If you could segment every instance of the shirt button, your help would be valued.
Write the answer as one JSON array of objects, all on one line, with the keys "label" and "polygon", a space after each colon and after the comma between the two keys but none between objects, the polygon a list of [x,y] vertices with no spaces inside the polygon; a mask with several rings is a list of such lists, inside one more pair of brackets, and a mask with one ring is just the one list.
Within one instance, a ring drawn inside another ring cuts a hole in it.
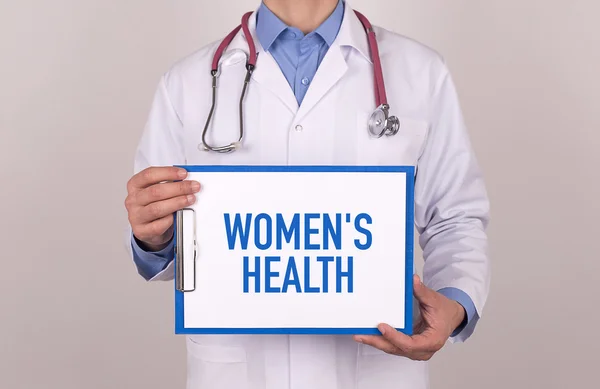
[{"label": "shirt button", "polygon": [[303,130],[303,127],[300,125],[296,125],[295,128],[296,131],[299,132]]},{"label": "shirt button", "polygon": [[309,79],[306,77],[304,77],[301,81],[302,84],[306,86],[307,85],[309,84]]}]

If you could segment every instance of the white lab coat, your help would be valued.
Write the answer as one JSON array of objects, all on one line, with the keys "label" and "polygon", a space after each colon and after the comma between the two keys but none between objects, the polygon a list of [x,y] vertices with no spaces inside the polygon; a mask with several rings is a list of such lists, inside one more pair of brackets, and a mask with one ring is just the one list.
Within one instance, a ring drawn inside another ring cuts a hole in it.
[{"label": "white lab coat", "polygon": [[[175,64],[161,79],[135,159],[135,173],[149,166],[184,164],[331,165],[417,165],[415,192],[415,217],[425,261],[423,279],[430,288],[456,287],[470,295],[480,317],[488,294],[490,271],[485,230],[488,218],[488,200],[481,175],[465,127],[453,81],[443,60],[435,51],[405,37],[375,26],[391,112],[400,118],[400,132],[395,136],[372,140],[367,134],[367,119],[375,107],[373,72],[366,35],[362,25],[347,3],[343,23],[336,39],[324,58],[300,108],[288,83],[271,55],[254,39],[259,55],[244,104],[245,136],[242,149],[230,154],[209,153],[198,149],[211,101],[211,60],[219,42],[214,42]],[[188,389],[422,389],[428,387],[428,363],[389,355],[368,346],[356,344],[350,336],[223,335],[215,336],[187,336],[188,364]],[[223,57],[215,114],[208,139],[214,145],[228,144],[237,139],[239,128],[238,103],[245,73],[245,58],[239,55],[241,51],[247,52],[247,44],[240,30]],[[172,280],[174,276],[173,263],[151,280]],[[473,322],[452,342],[465,340],[476,326]],[[250,31],[255,35],[255,17],[250,17]],[[395,201],[382,192],[380,201]]]}]

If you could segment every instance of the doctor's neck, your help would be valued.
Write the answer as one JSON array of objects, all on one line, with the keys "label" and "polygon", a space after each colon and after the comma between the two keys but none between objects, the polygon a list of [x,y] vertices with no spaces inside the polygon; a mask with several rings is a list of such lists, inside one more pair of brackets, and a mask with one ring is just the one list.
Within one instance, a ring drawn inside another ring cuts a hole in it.
[{"label": "doctor's neck", "polygon": [[332,14],[336,7],[339,0],[263,0],[263,3],[278,17],[289,26],[299,28],[304,34],[308,34],[316,29]]}]

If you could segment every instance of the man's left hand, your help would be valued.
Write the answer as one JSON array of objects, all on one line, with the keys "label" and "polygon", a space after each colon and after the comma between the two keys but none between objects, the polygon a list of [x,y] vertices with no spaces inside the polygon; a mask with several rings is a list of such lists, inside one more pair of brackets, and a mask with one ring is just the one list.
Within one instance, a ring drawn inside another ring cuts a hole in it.
[{"label": "man's left hand", "polygon": [[364,335],[354,336],[355,340],[379,349],[389,354],[407,357],[413,360],[429,360],[435,353],[441,349],[457,327],[463,322],[466,313],[462,305],[425,286],[417,275],[414,275],[414,294],[420,305],[421,317],[418,323],[416,323],[413,336],[409,336],[399,332],[388,324],[381,324],[377,327],[383,336],[372,336]]}]

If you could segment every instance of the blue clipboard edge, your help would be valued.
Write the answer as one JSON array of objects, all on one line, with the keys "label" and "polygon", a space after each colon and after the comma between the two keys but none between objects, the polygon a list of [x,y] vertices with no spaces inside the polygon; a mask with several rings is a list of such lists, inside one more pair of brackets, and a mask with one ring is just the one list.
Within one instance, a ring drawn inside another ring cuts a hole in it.
[{"label": "blue clipboard edge", "polygon": [[[405,327],[395,329],[407,335],[413,335],[413,292],[414,246],[414,188],[415,166],[320,166],[246,165],[174,165],[177,167],[185,169],[189,172],[348,172],[352,173],[363,172],[375,172],[406,173],[407,180],[406,185],[406,212],[407,218],[405,245]],[[267,334],[330,335],[380,335],[380,331],[376,328],[184,328],[184,293],[177,290],[174,281],[175,303],[175,334],[189,335],[194,334]],[[177,275],[177,269],[174,270]]]}]

